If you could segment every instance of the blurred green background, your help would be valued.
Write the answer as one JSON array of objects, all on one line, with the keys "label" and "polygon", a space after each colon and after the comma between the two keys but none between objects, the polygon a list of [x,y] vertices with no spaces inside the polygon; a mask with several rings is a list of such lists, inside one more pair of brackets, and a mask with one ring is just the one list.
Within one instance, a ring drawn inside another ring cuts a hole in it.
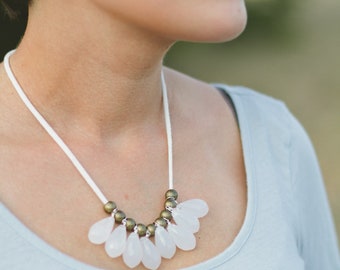
[{"label": "blurred green background", "polygon": [[[315,146],[323,173],[338,233],[340,235],[340,79],[339,73],[340,69],[340,0],[310,0],[306,1],[286,0],[248,0],[249,21],[248,26],[243,35],[234,41],[223,44],[202,44],[178,43],[170,51],[165,60],[165,64],[188,74],[209,82],[220,82],[230,84],[244,85],[283,100],[302,123],[308,132]],[[25,20],[10,23],[4,16],[0,17],[0,59],[8,50],[15,47],[25,28]]]}]

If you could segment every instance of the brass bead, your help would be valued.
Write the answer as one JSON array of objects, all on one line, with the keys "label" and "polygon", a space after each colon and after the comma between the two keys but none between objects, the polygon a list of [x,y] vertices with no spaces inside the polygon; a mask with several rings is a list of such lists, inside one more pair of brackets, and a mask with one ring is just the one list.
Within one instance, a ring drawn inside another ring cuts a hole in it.
[{"label": "brass bead", "polygon": [[123,211],[119,210],[115,213],[114,217],[116,222],[121,223],[126,217],[125,213]]},{"label": "brass bead", "polygon": [[150,224],[147,226],[147,230],[150,234],[150,236],[154,236],[155,234],[156,229],[156,225],[152,224]]},{"label": "brass bead", "polygon": [[145,236],[147,231],[147,227],[143,224],[137,224],[137,232],[139,236]]},{"label": "brass bead", "polygon": [[170,221],[172,218],[172,213],[168,210],[164,210],[160,213],[160,217],[162,218]]},{"label": "brass bead", "polygon": [[104,206],[104,211],[109,214],[110,214],[117,208],[116,204],[112,201],[108,201]]},{"label": "brass bead", "polygon": [[136,225],[136,224],[135,220],[131,218],[127,218],[126,220],[126,224],[125,225],[127,230],[129,231],[133,231],[133,230]]},{"label": "brass bead", "polygon": [[166,199],[173,198],[175,201],[178,197],[178,193],[177,191],[173,189],[169,189],[165,194],[165,197]]},{"label": "brass bead", "polygon": [[166,220],[163,219],[163,218],[159,218],[155,220],[155,222],[156,224],[161,226],[165,228],[167,227],[167,223]]},{"label": "brass bead", "polygon": [[176,203],[175,199],[171,198],[168,198],[165,202],[164,206],[166,207],[164,208],[170,208],[168,207],[172,208],[175,208],[177,205],[177,201]]}]

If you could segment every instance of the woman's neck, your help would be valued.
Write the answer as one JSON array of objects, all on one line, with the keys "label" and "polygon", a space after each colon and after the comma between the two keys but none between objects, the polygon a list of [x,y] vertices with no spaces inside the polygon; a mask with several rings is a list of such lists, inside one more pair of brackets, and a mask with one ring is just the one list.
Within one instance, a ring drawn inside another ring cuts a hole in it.
[{"label": "woman's neck", "polygon": [[161,85],[160,75],[162,67],[162,60],[171,42],[159,39],[154,35],[119,20],[115,21],[110,15],[94,7],[74,6],[74,3],[66,7],[58,1],[47,1],[45,5],[43,0],[32,8],[26,33],[20,45],[11,60],[13,70],[24,90],[42,113],[57,123],[63,123],[63,128],[70,130],[74,127],[94,136],[106,137],[148,122],[160,118],[162,110]]}]

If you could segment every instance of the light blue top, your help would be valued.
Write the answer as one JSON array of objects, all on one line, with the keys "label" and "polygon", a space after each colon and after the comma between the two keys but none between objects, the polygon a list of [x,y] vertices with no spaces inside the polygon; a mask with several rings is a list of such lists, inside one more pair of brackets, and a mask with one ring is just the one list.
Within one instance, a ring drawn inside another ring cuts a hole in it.
[{"label": "light blue top", "polygon": [[[233,103],[238,118],[243,148],[247,178],[248,200],[245,221],[239,233],[230,246],[222,253],[200,264],[185,269],[188,270],[207,270],[211,269],[228,270],[340,270],[340,262],[335,231],[321,175],[313,148],[304,130],[281,102],[248,89],[240,87],[230,87],[223,85],[215,85],[227,92]],[[0,203],[0,270],[94,270],[98,269],[80,262],[60,252],[45,242],[23,225],[4,205]]]}]

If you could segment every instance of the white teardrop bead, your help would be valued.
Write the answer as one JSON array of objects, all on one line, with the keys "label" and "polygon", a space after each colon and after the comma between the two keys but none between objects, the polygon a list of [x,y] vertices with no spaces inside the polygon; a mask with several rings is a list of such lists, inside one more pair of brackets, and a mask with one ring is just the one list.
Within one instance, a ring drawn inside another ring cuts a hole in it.
[{"label": "white teardrop bead", "polygon": [[198,218],[190,213],[189,211],[185,209],[181,209],[175,208],[172,213],[172,216],[178,226],[179,225],[185,227],[190,231],[193,233],[195,233],[199,231],[200,225]]},{"label": "white teardrop bead", "polygon": [[142,262],[144,266],[148,269],[154,270],[158,268],[160,266],[161,262],[161,257],[159,252],[155,245],[146,237],[142,237],[140,240],[142,245],[143,251],[143,255]]},{"label": "white teardrop bead", "polygon": [[89,241],[94,244],[103,244],[109,237],[113,229],[114,225],[114,218],[112,217],[108,217],[99,221],[92,225],[89,231],[88,236]]},{"label": "white teardrop bead", "polygon": [[127,237],[126,229],[124,225],[120,225],[113,231],[107,240],[105,244],[105,250],[109,257],[115,258],[121,255],[122,255],[126,245],[126,235]]},{"label": "white teardrop bead", "polygon": [[176,208],[181,209],[185,209],[183,210],[189,211],[195,216],[198,218],[200,218],[204,216],[208,213],[209,209],[208,205],[207,204],[204,200],[198,199],[191,199],[178,204]]},{"label": "white teardrop bead", "polygon": [[170,235],[174,241],[177,247],[181,249],[186,251],[193,250],[196,246],[196,239],[193,233],[191,232],[187,229],[185,227],[169,223],[167,229]]},{"label": "white teardrop bead", "polygon": [[123,254],[123,259],[125,263],[128,267],[133,268],[135,267],[141,262],[143,253],[142,246],[139,237],[136,233],[131,233],[128,238],[127,241],[124,253]]},{"label": "white teardrop bead", "polygon": [[173,257],[176,251],[176,246],[173,240],[170,235],[163,227],[159,226],[158,226],[155,232],[155,244],[160,253],[161,256],[165,258],[169,259]]}]

